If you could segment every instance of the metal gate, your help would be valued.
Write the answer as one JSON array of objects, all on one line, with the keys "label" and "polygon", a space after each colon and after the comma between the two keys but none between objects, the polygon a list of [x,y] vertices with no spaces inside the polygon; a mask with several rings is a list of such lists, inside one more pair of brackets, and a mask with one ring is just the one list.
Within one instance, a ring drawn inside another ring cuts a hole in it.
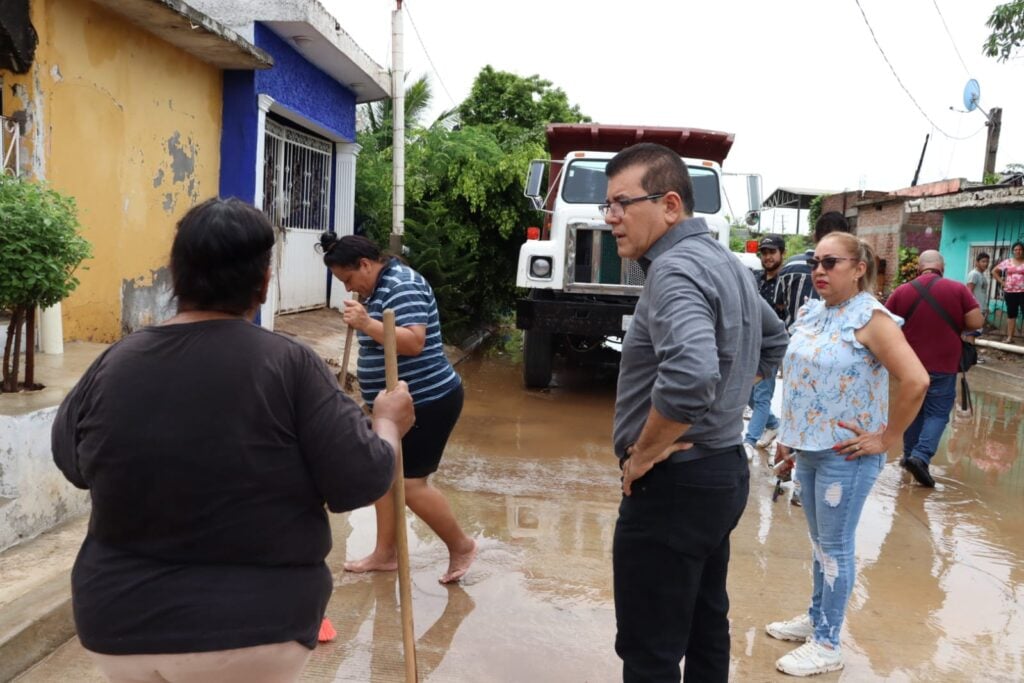
[{"label": "metal gate", "polygon": [[325,267],[313,247],[318,242],[320,233],[330,229],[333,145],[325,140],[288,127],[268,118],[266,122],[264,153],[264,210],[274,225],[280,229],[283,241],[278,252],[277,274],[278,292],[276,312],[282,313],[321,307],[326,303],[327,280]]}]

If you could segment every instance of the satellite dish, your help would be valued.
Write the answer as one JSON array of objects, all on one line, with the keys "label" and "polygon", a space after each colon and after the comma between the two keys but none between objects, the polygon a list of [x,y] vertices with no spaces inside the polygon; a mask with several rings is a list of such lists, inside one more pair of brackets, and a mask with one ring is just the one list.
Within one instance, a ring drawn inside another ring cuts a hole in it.
[{"label": "satellite dish", "polygon": [[968,112],[976,109],[980,98],[980,86],[977,80],[973,79],[969,79],[965,86],[963,94],[963,101],[965,108]]}]

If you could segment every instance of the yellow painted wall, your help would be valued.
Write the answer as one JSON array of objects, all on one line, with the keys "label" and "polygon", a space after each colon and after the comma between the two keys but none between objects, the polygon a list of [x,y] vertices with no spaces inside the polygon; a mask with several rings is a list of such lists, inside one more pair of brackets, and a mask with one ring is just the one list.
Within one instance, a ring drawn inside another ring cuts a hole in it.
[{"label": "yellow painted wall", "polygon": [[[161,40],[119,16],[87,0],[33,0],[31,17],[40,39],[31,73],[21,76],[4,73],[4,115],[27,109],[31,117],[26,141],[30,170],[48,181],[57,190],[76,197],[84,235],[93,245],[94,256],[78,274],[82,283],[63,305],[64,337],[69,340],[114,341],[122,335],[122,291],[127,281],[142,289],[153,285],[154,275],[163,285],[175,223],[191,205],[218,193],[222,104],[222,75],[220,70]],[[143,323],[161,315],[142,311]]]}]

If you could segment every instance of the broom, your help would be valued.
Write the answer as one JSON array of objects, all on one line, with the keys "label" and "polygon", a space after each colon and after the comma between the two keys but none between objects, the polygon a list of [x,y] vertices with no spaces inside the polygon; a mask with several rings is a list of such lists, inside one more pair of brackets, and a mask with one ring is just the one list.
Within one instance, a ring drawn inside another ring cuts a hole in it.
[{"label": "broom", "polygon": [[[418,679],[413,621],[409,556],[406,527],[404,474],[402,449],[400,440],[396,452],[396,472],[392,488],[395,510],[396,537],[398,556],[399,590],[406,678],[407,683],[416,683]],[[386,386],[390,392],[398,385],[397,350],[394,309],[386,309],[383,313]]]}]

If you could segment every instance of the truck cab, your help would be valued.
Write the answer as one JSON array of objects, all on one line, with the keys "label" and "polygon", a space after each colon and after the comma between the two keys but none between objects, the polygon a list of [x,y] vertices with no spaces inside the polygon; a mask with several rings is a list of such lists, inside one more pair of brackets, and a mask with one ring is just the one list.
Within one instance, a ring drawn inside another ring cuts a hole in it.
[{"label": "truck cab", "polygon": [[[527,290],[527,295],[517,301],[517,327],[524,331],[524,383],[531,388],[544,388],[550,383],[555,356],[585,353],[609,341],[620,341],[630,321],[645,275],[637,262],[618,257],[615,241],[597,206],[605,202],[607,186],[606,164],[619,150],[639,142],[659,142],[678,152],[689,170],[694,189],[694,215],[705,218],[713,234],[729,249],[729,228],[723,200],[721,164],[732,145],[732,134],[697,129],[647,128],[585,124],[551,124],[546,131],[552,159],[532,161],[525,194],[545,216],[543,225],[527,229],[528,239],[520,248],[516,285]],[[546,177],[547,192],[541,192]]]}]

